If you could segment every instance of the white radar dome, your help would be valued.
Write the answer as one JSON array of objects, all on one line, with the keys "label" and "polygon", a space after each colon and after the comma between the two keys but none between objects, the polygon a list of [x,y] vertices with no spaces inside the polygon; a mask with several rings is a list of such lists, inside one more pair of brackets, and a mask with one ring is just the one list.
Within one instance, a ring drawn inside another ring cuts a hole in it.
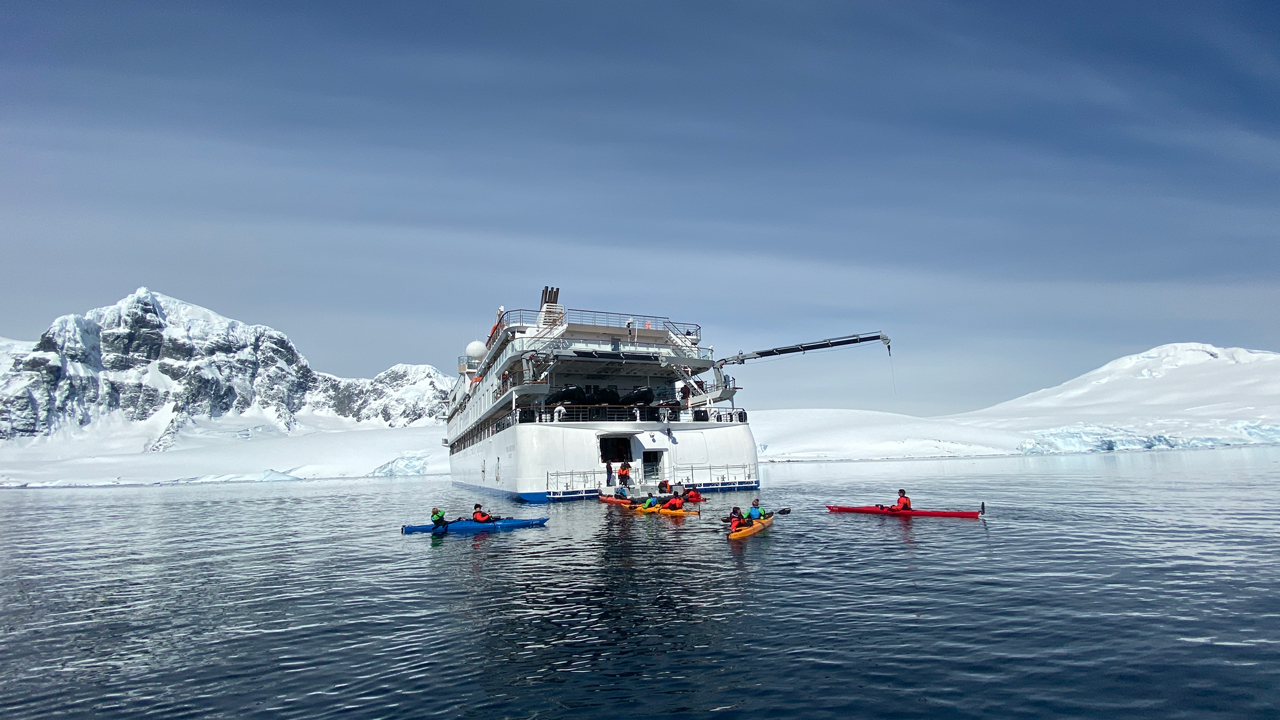
[{"label": "white radar dome", "polygon": [[487,350],[485,343],[477,340],[469,343],[466,347],[465,353],[469,357],[475,359],[483,358]]}]

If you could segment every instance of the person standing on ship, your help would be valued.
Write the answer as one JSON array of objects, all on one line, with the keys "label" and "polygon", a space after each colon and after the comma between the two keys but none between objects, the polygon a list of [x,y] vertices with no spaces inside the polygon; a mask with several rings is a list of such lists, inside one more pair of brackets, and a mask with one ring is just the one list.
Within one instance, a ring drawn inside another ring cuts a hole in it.
[{"label": "person standing on ship", "polygon": [[629,487],[630,481],[631,466],[625,459],[621,464],[618,470],[618,480],[619,484],[625,487]]},{"label": "person standing on ship", "polygon": [[612,487],[615,485],[613,465],[607,460],[605,464],[606,480],[606,487]]}]

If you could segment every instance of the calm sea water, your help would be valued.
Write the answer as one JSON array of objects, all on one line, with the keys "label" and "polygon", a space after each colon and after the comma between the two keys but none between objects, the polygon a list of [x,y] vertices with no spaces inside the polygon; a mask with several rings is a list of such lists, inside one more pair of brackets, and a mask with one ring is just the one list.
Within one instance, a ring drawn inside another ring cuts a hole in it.
[{"label": "calm sea water", "polygon": [[[800,718],[894,717],[1277,717],[1280,705],[1280,450],[1234,450],[1037,459],[770,466],[760,496],[767,507],[792,507],[771,530],[742,542],[728,542],[716,517],[751,495],[711,496],[706,519],[639,516],[598,504],[522,506],[480,498],[503,514],[552,517],[547,528],[473,537],[401,536],[400,525],[424,521],[433,503],[462,515],[476,497],[438,480],[353,480],[231,485],[0,492],[0,717],[512,718],[731,713]],[[982,521],[829,515],[822,504],[887,502],[904,486],[920,508],[989,508]]]}]

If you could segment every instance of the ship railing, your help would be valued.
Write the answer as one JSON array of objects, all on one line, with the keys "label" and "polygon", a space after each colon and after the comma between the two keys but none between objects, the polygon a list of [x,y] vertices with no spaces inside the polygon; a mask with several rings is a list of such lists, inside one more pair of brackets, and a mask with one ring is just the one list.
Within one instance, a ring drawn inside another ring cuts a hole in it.
[{"label": "ship railing", "polygon": [[551,350],[585,350],[626,353],[635,353],[678,356],[684,358],[694,358],[708,360],[713,359],[712,350],[705,348],[681,348],[674,344],[637,342],[626,340],[604,340],[558,337],[541,342],[535,347],[527,347],[522,349]]},{"label": "ship railing", "polygon": [[758,464],[753,463],[724,465],[702,464],[675,465],[672,471],[672,484],[692,485],[702,492],[729,491],[743,489],[753,489],[759,486]]},{"label": "ship railing", "polygon": [[[563,310],[563,323],[619,328],[648,329],[668,328],[687,338],[700,340],[701,327],[692,323],[677,323],[664,316],[641,315],[576,309]],[[500,317],[494,331],[496,333],[507,327],[514,326],[537,326],[545,324],[546,317],[541,310],[523,309],[505,311]]]},{"label": "ship railing", "polygon": [[678,353],[687,357],[696,358],[702,357],[697,346],[701,339],[699,327],[695,326],[691,328],[685,325],[666,321],[663,326],[668,332],[672,340],[672,345],[677,348]]},{"label": "ship railing", "polygon": [[561,405],[552,407],[521,407],[508,414],[516,423],[632,422],[676,423],[681,422],[744,423],[748,421],[747,411],[741,408],[703,408],[685,409],[673,407],[598,405]]},{"label": "ship railing", "polygon": [[[700,492],[727,492],[759,488],[758,464],[754,463],[739,464],[701,464],[677,465],[673,468],[669,482],[673,485],[682,485],[686,488],[696,487]],[[609,486],[604,470],[578,470],[574,471],[548,471],[546,475],[546,492],[550,501],[590,498],[598,496]],[[655,483],[643,482],[635,486],[634,492],[657,492],[658,487]]]},{"label": "ship railing", "polygon": [[[575,339],[558,337],[514,338],[490,366],[498,368],[505,366],[512,356],[527,352],[544,352],[550,350],[590,350],[629,353],[637,353],[674,356],[710,360],[714,358],[711,349],[694,347],[690,349],[680,350],[674,345],[668,344],[633,342],[624,340],[617,342],[608,340]],[[470,360],[467,364],[467,369],[474,371],[479,368],[480,360]],[[459,358],[460,372],[466,372],[463,368],[463,358]]]},{"label": "ship railing", "polygon": [[601,488],[605,486],[606,478],[604,470],[584,470],[580,471],[547,471],[546,489],[548,500],[554,501],[559,500],[580,499],[599,495]]}]

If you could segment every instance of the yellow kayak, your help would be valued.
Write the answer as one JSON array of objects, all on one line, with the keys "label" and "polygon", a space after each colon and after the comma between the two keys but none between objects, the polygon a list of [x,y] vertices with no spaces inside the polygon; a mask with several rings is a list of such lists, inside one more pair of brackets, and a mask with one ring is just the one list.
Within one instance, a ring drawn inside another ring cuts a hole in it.
[{"label": "yellow kayak", "polygon": [[754,521],[752,525],[730,533],[727,537],[731,540],[736,540],[745,538],[755,534],[763,530],[771,525],[773,521],[773,516]]},{"label": "yellow kayak", "polygon": [[659,506],[648,508],[644,508],[637,506],[630,508],[641,513],[651,514],[652,513],[660,513],[665,515],[684,516],[695,516],[700,515],[700,511],[664,509]]}]

